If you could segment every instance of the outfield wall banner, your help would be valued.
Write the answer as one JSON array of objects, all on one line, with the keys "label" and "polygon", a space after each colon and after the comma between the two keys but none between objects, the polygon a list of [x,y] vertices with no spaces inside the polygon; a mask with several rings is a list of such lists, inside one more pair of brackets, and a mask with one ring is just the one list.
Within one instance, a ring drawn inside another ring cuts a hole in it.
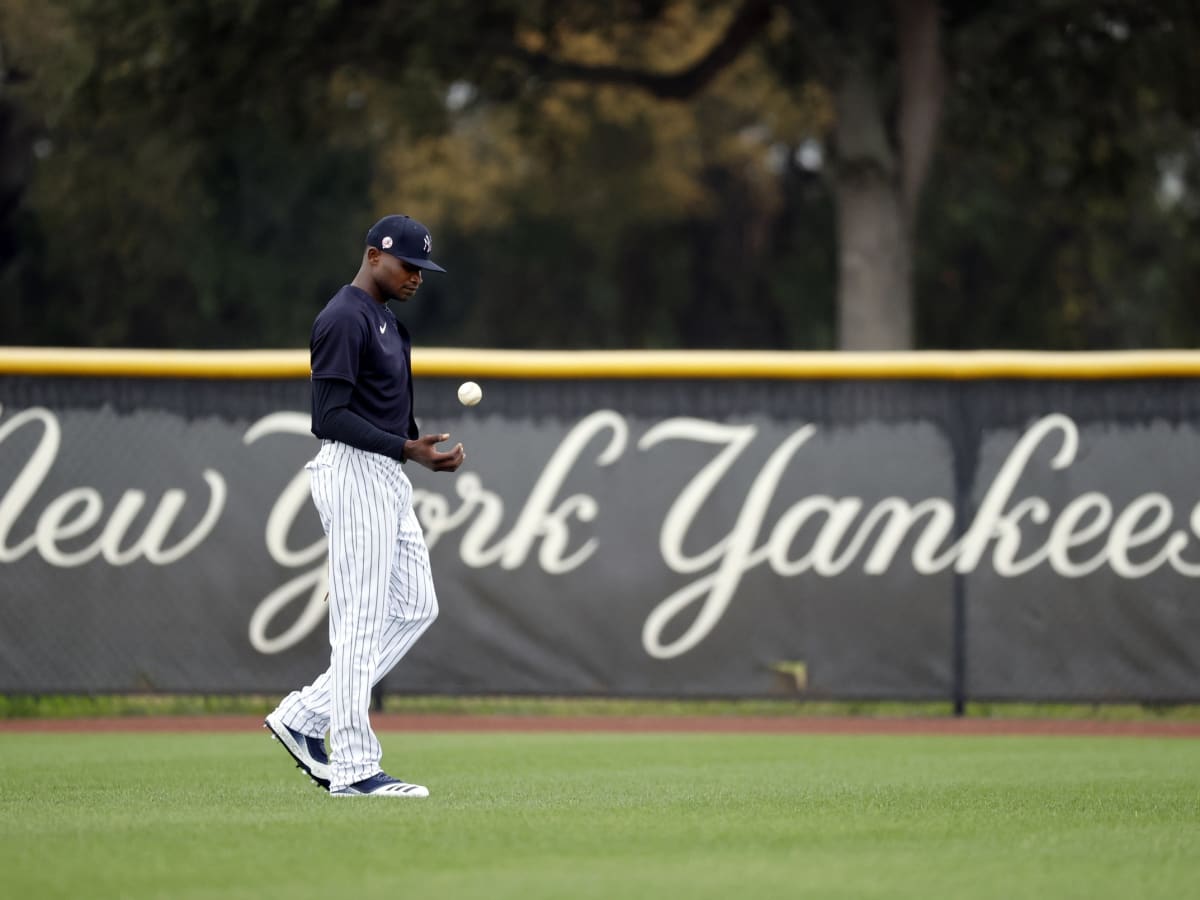
[{"label": "outfield wall banner", "polygon": [[[418,377],[415,393],[423,432],[446,431],[468,447],[468,462],[456,475],[407,466],[433,563],[442,616],[384,684],[388,692],[937,700],[1200,701],[1200,387],[1196,378],[1079,379],[483,378],[484,402],[467,410],[454,401],[458,378]],[[0,692],[281,692],[309,682],[327,664],[325,546],[303,466],[318,448],[309,428],[306,380],[0,375]]]}]

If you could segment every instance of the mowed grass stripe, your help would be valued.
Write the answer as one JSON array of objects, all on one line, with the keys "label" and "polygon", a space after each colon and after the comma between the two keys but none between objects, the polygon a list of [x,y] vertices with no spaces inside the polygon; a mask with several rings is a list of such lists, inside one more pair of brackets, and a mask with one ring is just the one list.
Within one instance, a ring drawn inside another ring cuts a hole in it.
[{"label": "mowed grass stripe", "polygon": [[238,898],[381,897],[461,898],[624,897],[1177,897],[1192,895],[1200,881],[1200,741],[1117,738],[873,737],[642,734],[384,734],[385,764],[392,773],[429,785],[434,796],[424,801],[334,800],[310,785],[265,734],[0,734],[0,865],[6,897]]}]

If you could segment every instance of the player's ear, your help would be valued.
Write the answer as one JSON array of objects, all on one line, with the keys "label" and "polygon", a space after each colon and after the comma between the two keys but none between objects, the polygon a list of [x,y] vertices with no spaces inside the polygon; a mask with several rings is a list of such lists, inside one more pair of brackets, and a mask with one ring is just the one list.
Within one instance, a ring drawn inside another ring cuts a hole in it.
[{"label": "player's ear", "polygon": [[367,247],[364,253],[364,262],[368,263],[372,266],[378,265],[381,257],[381,252],[378,248],[371,246],[373,247]]}]

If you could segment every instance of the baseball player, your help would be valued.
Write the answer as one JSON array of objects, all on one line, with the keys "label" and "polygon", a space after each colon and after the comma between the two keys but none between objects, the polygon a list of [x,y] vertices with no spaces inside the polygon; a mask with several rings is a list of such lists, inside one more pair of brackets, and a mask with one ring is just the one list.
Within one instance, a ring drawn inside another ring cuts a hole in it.
[{"label": "baseball player", "polygon": [[[431,237],[424,225],[406,216],[390,215],[369,229],[360,267],[352,282],[339,290],[316,317],[311,336],[312,431],[322,442],[316,457],[307,464],[313,498],[328,540],[330,667],[311,684],[288,695],[264,722],[304,771],[333,796],[427,797],[428,788],[390,776],[381,770],[381,747],[368,721],[371,688],[397,664],[436,618],[438,609],[426,543],[412,506],[412,487],[402,465],[411,461],[435,471],[456,472],[466,457],[461,443],[446,452],[437,448],[449,434],[419,435],[414,417],[409,335],[387,306],[388,300],[406,301],[415,295],[426,271],[446,271],[430,259]],[[329,755],[323,737],[329,732]]]}]

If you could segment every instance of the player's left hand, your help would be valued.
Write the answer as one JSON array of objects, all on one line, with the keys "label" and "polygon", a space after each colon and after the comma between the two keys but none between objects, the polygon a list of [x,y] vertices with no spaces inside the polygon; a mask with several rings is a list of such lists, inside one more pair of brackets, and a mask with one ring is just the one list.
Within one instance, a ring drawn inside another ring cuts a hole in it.
[{"label": "player's left hand", "polygon": [[465,460],[465,451],[461,441],[448,451],[439,450],[436,445],[449,439],[450,434],[440,434],[424,435],[413,441],[405,442],[405,459],[415,461],[433,471],[442,471],[455,472]]}]

